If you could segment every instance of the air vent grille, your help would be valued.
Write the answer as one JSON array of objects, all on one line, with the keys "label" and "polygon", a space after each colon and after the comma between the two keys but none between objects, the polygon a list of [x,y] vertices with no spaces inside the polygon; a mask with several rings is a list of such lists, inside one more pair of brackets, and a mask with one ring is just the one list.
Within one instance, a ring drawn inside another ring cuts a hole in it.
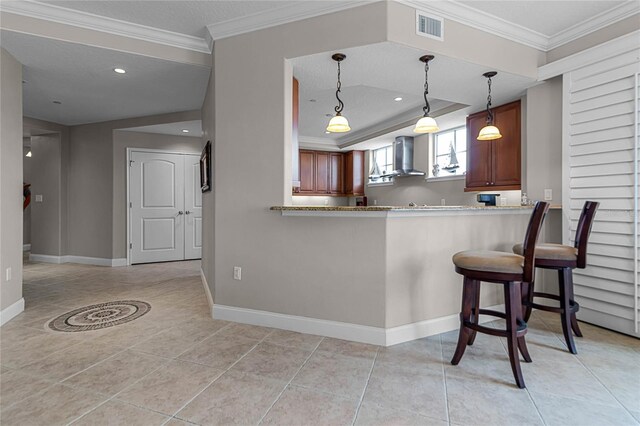
[{"label": "air vent grille", "polygon": [[416,30],[417,34],[423,36],[436,39],[442,41],[444,40],[443,34],[444,32],[444,22],[443,18],[428,14],[420,11],[416,11]]}]

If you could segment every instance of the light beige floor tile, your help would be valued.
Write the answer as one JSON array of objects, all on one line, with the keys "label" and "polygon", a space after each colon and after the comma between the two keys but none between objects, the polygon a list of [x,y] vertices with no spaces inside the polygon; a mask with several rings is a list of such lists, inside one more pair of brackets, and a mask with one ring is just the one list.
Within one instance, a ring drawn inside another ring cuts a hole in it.
[{"label": "light beige floor tile", "polygon": [[322,339],[324,337],[308,334],[299,333],[285,330],[275,330],[265,338],[264,342],[301,349],[307,349],[312,350],[316,348]]},{"label": "light beige floor tile", "polygon": [[71,386],[80,387],[109,395],[113,395],[155,370],[164,364],[166,360],[149,355],[127,350],[88,369],[78,374],[67,379],[64,383]]},{"label": "light beige floor tile", "polygon": [[628,409],[640,411],[640,353],[638,359],[638,363],[631,363],[620,365],[614,365],[605,366],[599,363],[596,367],[587,364],[588,368],[607,389],[612,393],[614,397]]},{"label": "light beige floor tile", "polygon": [[175,358],[196,344],[212,335],[227,324],[227,322],[209,319],[192,322],[183,326],[178,326],[158,334],[132,347],[136,350],[164,357]]},{"label": "light beige floor tile", "polygon": [[355,342],[331,338],[324,338],[318,347],[319,350],[336,353],[349,356],[368,358],[373,359],[375,356],[379,348],[378,346]]},{"label": "light beige floor tile", "polygon": [[5,408],[28,397],[38,393],[53,385],[55,382],[32,376],[18,370],[3,371],[0,377],[0,406]]},{"label": "light beige floor tile", "polygon": [[482,423],[489,425],[543,425],[542,421],[526,390],[518,389],[515,385],[509,386],[502,384],[488,383],[482,380],[472,380],[468,378],[447,376],[446,382],[450,421],[461,425]]},{"label": "light beige floor tile", "polygon": [[17,426],[32,425],[54,426],[66,424],[86,413],[105,400],[106,396],[83,390],[75,389],[60,384],[56,384],[44,391],[11,406],[2,412],[2,422],[3,426],[19,425]]},{"label": "light beige floor tile", "polygon": [[634,411],[636,410],[633,410],[629,412],[636,420],[640,425],[640,410]]},{"label": "light beige floor tile", "polygon": [[473,380],[483,380],[488,382],[497,383],[510,386],[514,383],[514,379],[507,353],[505,351],[499,352],[480,350],[474,347],[467,347],[466,351],[458,365],[452,365],[450,361],[455,351],[455,347],[444,346],[444,368],[447,376],[466,377]]},{"label": "light beige floor tile", "polygon": [[229,325],[220,331],[220,334],[251,339],[260,340],[270,334],[274,329],[265,327],[261,327],[247,324],[235,323],[230,323]]},{"label": "light beige floor tile", "polygon": [[289,386],[267,414],[263,420],[263,424],[290,425],[307,425],[311,424],[332,425],[351,425],[355,416],[358,400],[348,399],[340,396],[327,394],[293,386]]},{"label": "light beige floor tile", "polygon": [[71,333],[49,332],[32,337],[23,342],[12,345],[2,346],[0,356],[2,364],[12,368],[18,368],[44,358],[58,351],[65,349],[82,341],[84,339],[76,333]]},{"label": "light beige floor tile", "polygon": [[177,414],[176,417],[198,424],[216,425],[237,424],[243,425],[250,424],[256,424],[264,415],[286,386],[286,382],[274,380],[259,376],[232,371],[229,371],[220,377]]},{"label": "light beige floor tile", "polygon": [[584,401],[567,398],[559,397],[555,395],[548,395],[531,392],[532,397],[545,422],[549,426],[574,424],[600,426],[612,426],[637,425],[636,421],[620,404],[616,407],[601,405],[595,403],[591,401]]},{"label": "light beige floor tile", "polygon": [[429,417],[443,420],[447,420],[447,414],[444,376],[442,372],[425,371],[420,373],[411,369],[404,369],[375,363],[364,397],[364,401],[384,407],[414,412]]},{"label": "light beige floor tile", "polygon": [[75,345],[68,349],[57,352],[43,359],[27,365],[21,369],[28,374],[35,375],[52,380],[61,381],[70,376],[90,367],[95,364],[123,350],[123,348],[104,343],[87,342]]},{"label": "light beige floor tile", "polygon": [[288,381],[291,380],[307,358],[311,353],[311,351],[292,348],[265,343],[261,343],[237,363],[233,368],[235,370],[267,377],[278,380]]},{"label": "light beige floor tile", "polygon": [[254,347],[259,342],[256,340],[246,339],[241,337],[237,337],[221,335],[217,334],[199,343],[186,352],[179,356],[178,359],[206,365],[220,369],[226,369],[237,361]]},{"label": "light beige floor tile", "polygon": [[388,347],[381,347],[378,353],[376,360],[376,364],[388,364],[391,366],[396,366],[423,371],[427,369],[442,372],[442,346],[438,340],[430,339],[420,339],[413,341],[404,343]]},{"label": "light beige floor tile", "polygon": [[100,406],[73,423],[74,426],[114,426],[143,425],[147,426],[156,425],[160,426],[167,420],[166,416],[121,402],[113,400],[110,400]]},{"label": "light beige floor tile", "polygon": [[192,424],[176,418],[171,418],[170,420],[163,424],[163,426],[188,426],[192,425]]},{"label": "light beige floor tile", "polygon": [[307,362],[302,369],[295,377],[292,384],[353,398],[360,398],[364,391],[372,367],[373,361],[365,358],[350,357],[328,352],[316,351]]},{"label": "light beige floor tile", "polygon": [[189,401],[203,390],[212,382],[224,372],[207,366],[180,361],[171,361],[170,363],[151,373],[116,396],[116,399],[169,415],[173,415]]},{"label": "light beige floor tile", "polygon": [[386,425],[390,426],[403,425],[417,425],[440,426],[448,426],[449,422],[441,420],[429,418],[418,414],[390,408],[383,407],[368,403],[363,403],[359,410],[355,424],[361,426],[382,426]]}]

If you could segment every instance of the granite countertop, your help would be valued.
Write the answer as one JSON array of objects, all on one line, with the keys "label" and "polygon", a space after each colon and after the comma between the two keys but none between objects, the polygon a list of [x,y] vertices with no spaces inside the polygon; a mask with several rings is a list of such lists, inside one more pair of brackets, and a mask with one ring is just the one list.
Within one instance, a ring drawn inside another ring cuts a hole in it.
[{"label": "granite countertop", "polygon": [[[450,211],[469,210],[515,210],[532,209],[534,206],[484,206],[480,205],[476,206],[428,206],[424,205],[415,207],[407,206],[272,206],[269,210],[276,211],[313,211],[328,212],[332,211],[343,212],[374,212],[397,211],[439,211],[446,210]],[[561,209],[561,205],[552,205],[550,209]]]}]

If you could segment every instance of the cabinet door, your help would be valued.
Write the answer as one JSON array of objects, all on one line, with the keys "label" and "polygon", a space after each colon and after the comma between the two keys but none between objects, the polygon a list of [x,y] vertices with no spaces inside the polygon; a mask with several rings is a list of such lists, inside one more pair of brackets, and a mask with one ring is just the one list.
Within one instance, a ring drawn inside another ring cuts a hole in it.
[{"label": "cabinet door", "polygon": [[478,141],[477,136],[481,128],[485,126],[486,122],[486,113],[480,112],[467,117],[467,161],[466,188],[471,189],[489,187],[492,181],[492,141]]},{"label": "cabinet door", "polygon": [[300,176],[300,186],[299,193],[308,193],[306,194],[314,193],[316,188],[315,177],[316,176],[315,169],[315,153],[311,151],[300,150],[299,156]]},{"label": "cabinet door", "polygon": [[344,163],[344,158],[343,154],[339,153],[331,153],[330,156],[330,194],[344,194],[344,175],[343,171]]},{"label": "cabinet door", "polygon": [[345,194],[353,196],[360,196],[364,195],[364,151],[352,151],[347,153],[346,153],[344,158],[345,164],[344,171],[345,169]]},{"label": "cabinet door", "polygon": [[496,126],[501,130],[502,138],[493,141],[493,186],[512,186],[521,184],[521,138],[520,115],[520,101],[497,107],[494,112]]},{"label": "cabinet door", "polygon": [[315,188],[315,192],[319,194],[326,194],[330,192],[329,189],[330,159],[330,153],[316,152],[315,155],[316,184]]}]

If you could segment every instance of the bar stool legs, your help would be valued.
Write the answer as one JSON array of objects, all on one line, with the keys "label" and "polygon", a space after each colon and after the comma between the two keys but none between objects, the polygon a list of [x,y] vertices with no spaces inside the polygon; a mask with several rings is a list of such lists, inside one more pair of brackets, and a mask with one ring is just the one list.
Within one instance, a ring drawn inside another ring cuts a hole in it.
[{"label": "bar stool legs", "polygon": [[[523,319],[522,313],[521,282],[508,282],[502,283],[504,287],[505,307],[506,312],[503,314],[479,308],[480,281],[464,276],[462,304],[460,318],[461,322],[457,347],[451,362],[454,366],[459,363],[468,345],[472,345],[478,330],[482,332],[507,338],[509,359],[516,383],[519,388],[524,388],[525,385],[520,365],[519,355],[521,354],[526,362],[532,361],[525,342],[526,324]],[[486,327],[479,325],[479,317],[481,313],[500,317],[506,319],[506,330],[500,330]]]}]

